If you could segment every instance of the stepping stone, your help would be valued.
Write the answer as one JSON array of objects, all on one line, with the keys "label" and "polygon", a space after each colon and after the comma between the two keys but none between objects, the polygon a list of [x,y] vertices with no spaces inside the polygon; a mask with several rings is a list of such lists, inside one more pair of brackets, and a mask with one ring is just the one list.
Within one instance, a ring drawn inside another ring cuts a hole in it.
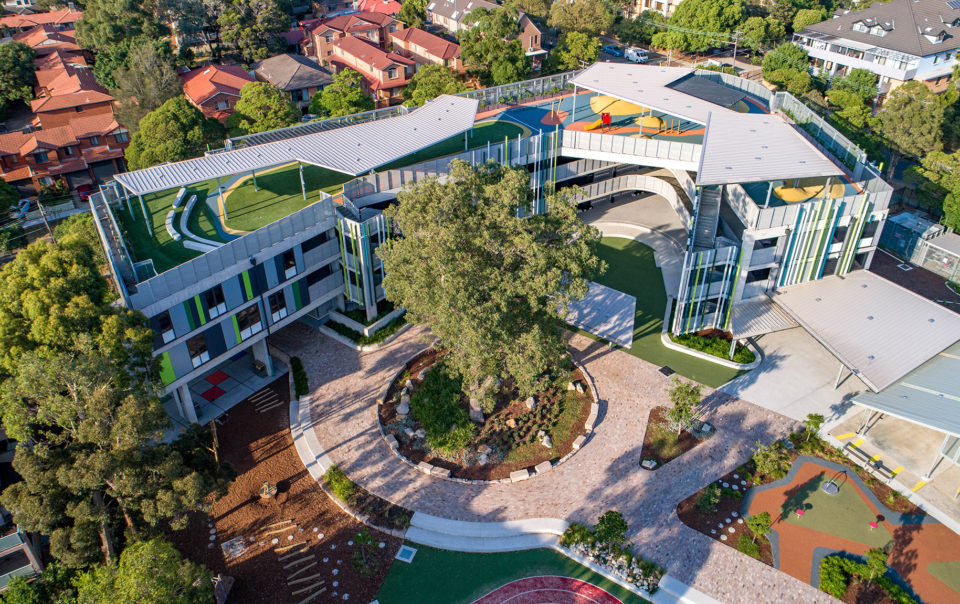
[{"label": "stepping stone", "polygon": [[737,512],[733,511],[732,513],[731,511],[731,516],[735,518],[736,518],[740,515]]},{"label": "stepping stone", "polygon": [[339,582],[337,581],[333,581],[332,584],[333,587],[337,587],[339,586]]},{"label": "stepping stone", "polygon": [[348,540],[348,545],[352,546],[354,543],[351,539],[349,542]]},{"label": "stepping stone", "polygon": [[739,475],[738,474],[734,474],[733,477],[735,479],[739,479]]},{"label": "stepping stone", "polygon": [[216,546],[215,545],[213,542],[209,542],[211,543],[208,543],[208,548],[212,548]]},{"label": "stepping stone", "polygon": [[209,531],[209,532],[211,535],[216,533],[216,529],[215,528],[211,528]]},{"label": "stepping stone", "polygon": [[722,523],[718,523],[718,528],[724,528],[724,524]]},{"label": "stepping stone", "polygon": [[716,534],[716,529],[711,529],[711,534]]},{"label": "stepping stone", "polygon": [[740,486],[746,486],[747,482],[745,480],[741,480],[740,484],[742,485]]},{"label": "stepping stone", "polygon": [[732,485],[732,490],[737,491],[739,490],[739,486],[737,485]]},{"label": "stepping stone", "polygon": [[738,518],[737,521],[738,524],[743,524],[744,522],[742,518]]},{"label": "stepping stone", "polygon": [[331,550],[337,549],[336,548],[336,544],[331,544]]},{"label": "stepping stone", "polygon": [[312,529],[314,533],[317,533],[319,529],[317,528],[319,527],[313,527],[313,529]]},{"label": "stepping stone", "polygon": [[723,488],[728,488],[730,486],[729,483],[725,482],[723,482],[722,485]]},{"label": "stepping stone", "polygon": [[279,543],[279,538],[278,538],[274,537],[276,538],[271,539],[271,544],[275,544],[274,545]]},{"label": "stepping stone", "polygon": [[325,557],[322,559],[323,563],[327,563],[329,560],[329,558],[327,557]]},{"label": "stepping stone", "polygon": [[734,533],[736,529],[733,527],[729,527],[727,532]]},{"label": "stepping stone", "polygon": [[379,542],[378,547],[381,549],[385,548],[385,542]]},{"label": "stepping stone", "polygon": [[731,518],[726,518],[725,521],[726,524],[730,524],[732,522]]},{"label": "stepping stone", "polygon": [[332,575],[336,576],[339,572],[339,569],[334,568],[332,571]]},{"label": "stepping stone", "polygon": [[323,539],[325,535],[325,534],[321,532],[321,533],[318,534],[318,539]]},{"label": "stepping stone", "polygon": [[725,534],[723,534],[719,536],[722,541],[726,541],[727,540],[727,536]]},{"label": "stepping stone", "polygon": [[214,541],[216,540],[216,536],[214,535],[210,535],[209,539],[211,540],[209,541]]},{"label": "stepping stone", "polygon": [[349,594],[345,593],[342,597],[343,600],[348,600],[349,598]]},{"label": "stepping stone", "polygon": [[291,534],[292,535],[288,535],[287,539],[289,540],[293,540],[294,536]]}]

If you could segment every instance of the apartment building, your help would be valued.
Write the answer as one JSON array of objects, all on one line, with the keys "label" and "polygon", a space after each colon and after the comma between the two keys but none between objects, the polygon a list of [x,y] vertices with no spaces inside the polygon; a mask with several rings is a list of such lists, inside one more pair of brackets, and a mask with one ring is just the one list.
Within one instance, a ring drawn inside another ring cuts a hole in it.
[{"label": "apartment building", "polygon": [[403,56],[413,59],[418,65],[427,64],[441,65],[457,71],[463,71],[463,65],[460,55],[460,46],[455,43],[417,28],[407,28],[389,35],[395,52]]},{"label": "apartment building", "polygon": [[327,57],[329,63],[338,73],[348,68],[358,71],[363,77],[363,85],[365,90],[374,100],[377,108],[400,104],[403,100],[403,91],[417,68],[414,60],[393,52],[389,52],[361,38],[346,35],[332,43],[332,54]]},{"label": "apartment building", "polygon": [[659,13],[668,18],[673,14],[673,12],[679,4],[681,0],[634,0],[624,8],[625,16],[636,19],[645,11],[653,11]]},{"label": "apartment building", "polygon": [[190,71],[182,76],[184,83],[183,90],[187,99],[207,117],[223,122],[233,113],[234,106],[239,99],[242,87],[247,83],[255,81],[254,77],[238,65],[214,65],[210,64]]},{"label": "apartment building", "polygon": [[[439,26],[454,35],[463,30],[472,27],[471,21],[467,18],[474,10],[481,9],[492,10],[500,8],[498,4],[484,0],[430,0],[427,6],[427,21]],[[517,18],[520,31],[516,36],[520,41],[526,55],[531,58],[531,63],[534,70],[541,69],[542,61],[547,52],[542,46],[542,33],[538,26],[527,15],[521,11]]]},{"label": "apartment building", "polygon": [[385,14],[373,12],[360,12],[323,19],[310,30],[311,46],[308,50],[308,54],[317,58],[319,63],[326,66],[333,51],[333,44],[344,37],[354,37],[361,38],[384,50],[389,49],[390,35],[404,28],[404,24],[391,16]]},{"label": "apartment building", "polygon": [[878,75],[878,92],[885,95],[908,80],[922,81],[936,92],[945,91],[957,60],[960,25],[960,3],[940,0],[892,0],[887,3],[873,3],[866,10],[838,10],[832,18],[810,26],[794,34],[793,42],[808,52],[813,70],[825,70],[830,76],[842,76],[852,69],[862,68]]}]

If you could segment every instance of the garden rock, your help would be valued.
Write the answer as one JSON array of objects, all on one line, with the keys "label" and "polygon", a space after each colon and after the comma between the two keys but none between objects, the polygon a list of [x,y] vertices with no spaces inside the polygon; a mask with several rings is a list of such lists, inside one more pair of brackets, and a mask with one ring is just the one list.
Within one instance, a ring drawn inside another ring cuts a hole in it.
[{"label": "garden rock", "polygon": [[536,406],[536,399],[532,396],[531,396],[527,398],[525,402],[525,406],[529,409],[534,409]]},{"label": "garden rock", "polygon": [[650,470],[654,469],[657,465],[656,461],[652,459],[646,459],[641,462],[641,466],[646,469]]},{"label": "garden rock", "polygon": [[421,381],[423,380],[426,374],[426,369],[422,370],[417,374],[417,379]]},{"label": "garden rock", "polygon": [[517,423],[515,419],[514,418],[511,418],[507,419],[505,423],[506,423],[507,427],[514,429],[517,427]]},{"label": "garden rock", "polygon": [[492,452],[492,448],[489,446],[485,444],[481,444],[478,448],[477,450],[479,454],[484,454],[488,455]]},{"label": "garden rock", "polygon": [[421,439],[426,437],[426,433],[425,429],[421,428],[419,428],[414,433],[416,437]]},{"label": "garden rock", "polygon": [[469,416],[470,420],[476,423],[484,423],[484,414],[481,406],[479,400],[470,397],[469,406]]},{"label": "garden rock", "polygon": [[480,465],[484,465],[488,463],[489,459],[489,458],[488,454],[484,453],[480,453],[477,457],[477,463]]},{"label": "garden rock", "polygon": [[416,433],[415,432],[412,428],[408,427],[404,429],[404,433],[409,439],[413,439],[414,438]]},{"label": "garden rock", "polygon": [[407,379],[405,383],[404,389],[410,391],[408,390],[412,390],[413,386],[413,384],[412,380],[408,379]]},{"label": "garden rock", "polygon": [[401,397],[400,402],[396,409],[397,414],[404,417],[409,414],[410,408],[410,398],[409,394],[402,394]]}]

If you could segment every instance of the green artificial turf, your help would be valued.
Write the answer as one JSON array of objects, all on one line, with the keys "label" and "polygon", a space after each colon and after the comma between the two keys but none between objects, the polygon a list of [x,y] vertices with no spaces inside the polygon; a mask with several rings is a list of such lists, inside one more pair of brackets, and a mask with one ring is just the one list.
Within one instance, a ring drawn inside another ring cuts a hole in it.
[{"label": "green artificial turf", "polygon": [[632,240],[621,238],[603,238],[597,253],[608,265],[606,273],[597,279],[599,283],[636,297],[636,309],[633,345],[626,352],[659,366],[668,366],[681,375],[715,388],[736,377],[740,372],[665,347],[660,340],[667,298],[660,269],[656,265],[652,248]]},{"label": "green artificial turf", "polygon": [[[876,515],[862,498],[856,485],[841,475],[835,482],[840,486],[838,494],[826,494],[820,486],[831,479],[831,475],[824,473],[791,490],[797,491],[781,505],[781,512],[785,521],[872,547],[886,547],[892,540],[890,533],[881,525],[874,529],[870,529],[869,522],[876,520]],[[799,518],[796,513],[797,509],[803,509],[805,514]]]},{"label": "green artificial turf", "polygon": [[[510,122],[502,121],[487,121],[478,123],[470,132],[468,143],[468,148],[473,149],[487,146],[488,141],[491,144],[502,143],[505,138],[516,139],[518,134],[523,134],[524,130],[521,126]],[[464,151],[464,140],[462,134],[452,137],[412,154],[377,169],[379,171],[398,168],[427,161],[436,158],[459,153]]]},{"label": "green artificial turf", "polygon": [[512,581],[528,577],[550,575],[570,577],[591,583],[605,590],[626,604],[646,602],[631,592],[554,551],[541,549],[493,554],[473,554],[440,550],[408,543],[418,550],[411,564],[394,561],[376,599],[382,604],[433,603],[444,604],[469,603]]},{"label": "green artificial turf", "polygon": [[960,560],[951,561],[933,562],[928,564],[927,569],[930,574],[943,583],[952,590],[960,595]]},{"label": "green artificial turf", "polygon": [[333,194],[341,191],[343,183],[354,178],[350,175],[311,165],[303,165],[303,173],[307,199],[303,198],[297,164],[294,163],[256,176],[257,190],[255,190],[253,178],[248,178],[238,187],[228,193],[225,200],[227,213],[226,226],[241,231],[253,231],[302,209],[318,200],[317,190],[321,190]]}]

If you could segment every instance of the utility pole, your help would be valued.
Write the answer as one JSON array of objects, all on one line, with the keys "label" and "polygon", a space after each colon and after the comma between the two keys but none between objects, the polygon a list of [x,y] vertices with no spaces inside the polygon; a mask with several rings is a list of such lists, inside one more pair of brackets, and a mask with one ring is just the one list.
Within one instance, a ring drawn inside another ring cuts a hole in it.
[{"label": "utility pole", "polygon": [[54,245],[57,245],[56,239],[49,223],[47,219],[42,205],[42,201],[38,198],[37,202],[39,211],[44,224],[49,234]]},{"label": "utility pole", "polygon": [[733,63],[733,67],[736,72],[737,55],[738,44],[740,33],[739,29],[734,32],[734,42]]}]

